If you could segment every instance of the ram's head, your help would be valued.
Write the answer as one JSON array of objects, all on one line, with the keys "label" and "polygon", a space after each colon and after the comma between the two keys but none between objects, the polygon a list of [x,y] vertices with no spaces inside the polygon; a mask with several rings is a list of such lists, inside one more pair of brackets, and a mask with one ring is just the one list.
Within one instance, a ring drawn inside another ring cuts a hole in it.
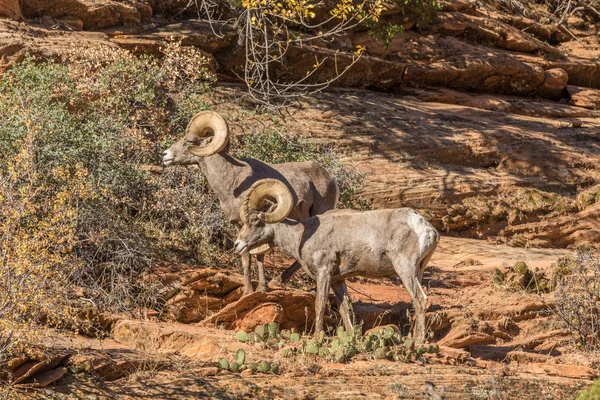
[{"label": "ram's head", "polygon": [[197,164],[202,157],[206,157],[221,152],[226,148],[229,141],[229,131],[227,123],[218,113],[211,111],[204,111],[194,115],[187,126],[185,135],[168,149],[163,152],[162,161],[164,166],[175,165],[186,165]]},{"label": "ram's head", "polygon": [[273,238],[273,232],[269,225],[282,221],[289,215],[294,206],[294,199],[292,193],[284,183],[277,179],[263,179],[254,183],[247,192],[240,208],[240,218],[243,224],[235,244],[235,251],[239,253],[246,251],[256,252],[261,247],[269,244]]}]

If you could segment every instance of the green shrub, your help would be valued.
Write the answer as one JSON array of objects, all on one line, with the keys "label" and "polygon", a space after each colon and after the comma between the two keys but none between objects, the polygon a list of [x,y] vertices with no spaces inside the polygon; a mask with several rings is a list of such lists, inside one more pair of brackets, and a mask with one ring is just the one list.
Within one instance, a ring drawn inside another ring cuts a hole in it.
[{"label": "green shrub", "polygon": [[[123,50],[101,48],[66,56],[68,67],[57,62],[42,62],[29,57],[0,76],[0,176],[5,178],[0,187],[0,199],[4,199],[0,216],[0,229],[13,235],[22,235],[20,240],[0,242],[0,249],[5,258],[0,266],[0,276],[19,265],[28,276],[40,276],[39,263],[27,262],[14,248],[28,245],[26,239],[47,235],[51,238],[65,237],[69,244],[59,248],[60,239],[49,239],[47,268],[64,271],[64,276],[54,276],[55,282],[65,293],[49,290],[57,298],[74,300],[68,294],[68,287],[79,286],[88,306],[122,311],[155,304],[157,300],[152,282],[140,279],[154,261],[187,253],[190,259],[198,256],[197,246],[207,250],[226,227],[219,217],[218,207],[201,174],[184,171],[172,171],[156,176],[147,173],[144,164],[158,164],[164,145],[183,132],[184,122],[201,105],[189,103],[190,93],[203,94],[213,78],[206,68],[207,61],[196,51],[170,44],[166,46],[164,58],[136,57]],[[51,232],[49,208],[68,195],[73,196],[64,207],[63,219],[55,227],[66,226],[63,233]],[[20,314],[14,312],[4,315],[22,318],[39,314],[31,308]],[[47,316],[57,301],[51,301],[37,309]],[[22,205],[19,213],[8,207],[10,203]]]}]

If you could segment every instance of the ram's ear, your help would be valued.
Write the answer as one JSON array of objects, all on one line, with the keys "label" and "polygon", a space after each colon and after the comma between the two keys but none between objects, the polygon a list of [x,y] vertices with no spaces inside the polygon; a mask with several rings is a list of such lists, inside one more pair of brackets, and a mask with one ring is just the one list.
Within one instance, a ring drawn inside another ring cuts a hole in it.
[{"label": "ram's ear", "polygon": [[306,205],[306,204],[305,200],[301,199],[296,204],[294,208],[298,210],[303,210],[303,209]]}]

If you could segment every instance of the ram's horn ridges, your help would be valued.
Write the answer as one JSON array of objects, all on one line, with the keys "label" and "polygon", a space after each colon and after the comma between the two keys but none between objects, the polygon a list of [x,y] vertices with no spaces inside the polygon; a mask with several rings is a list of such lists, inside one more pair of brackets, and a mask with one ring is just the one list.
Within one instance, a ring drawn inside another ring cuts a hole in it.
[{"label": "ram's horn ridges", "polygon": [[188,151],[194,155],[200,157],[204,157],[212,155],[224,150],[228,143],[229,139],[229,131],[227,123],[221,115],[213,111],[203,111],[194,115],[191,119],[186,129],[186,134],[191,133],[200,138],[206,137],[211,130],[215,134],[212,140],[207,146],[189,146]]},{"label": "ram's horn ridges", "polygon": [[[276,223],[281,221],[287,217],[292,211],[294,204],[293,195],[284,183],[276,179],[263,179],[254,183],[247,192],[246,196],[242,204],[240,211],[240,216],[243,221],[247,221],[251,212],[258,212],[258,218],[267,223]],[[269,212],[261,212],[266,200],[270,198],[274,199],[276,203],[276,208]]]}]

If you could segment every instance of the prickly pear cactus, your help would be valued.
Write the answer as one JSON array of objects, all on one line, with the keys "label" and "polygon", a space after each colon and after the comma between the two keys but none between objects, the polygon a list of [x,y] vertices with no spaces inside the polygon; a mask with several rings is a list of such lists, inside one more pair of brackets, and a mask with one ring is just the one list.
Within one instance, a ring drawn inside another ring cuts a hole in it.
[{"label": "prickly pear cactus", "polygon": [[267,329],[268,329],[268,333],[270,338],[275,339],[278,337],[279,329],[279,325],[275,322],[271,322],[270,324],[269,322]]},{"label": "prickly pear cactus", "polygon": [[499,269],[497,268],[495,268],[493,272],[492,280],[494,284],[498,286],[503,284],[505,279],[504,273]]},{"label": "prickly pear cactus", "polygon": [[300,341],[300,335],[297,333],[295,332],[290,334],[290,341],[292,342],[296,342]]},{"label": "prickly pear cactus", "polygon": [[277,375],[280,371],[279,369],[279,365],[277,363],[273,363],[270,368],[270,372]]},{"label": "prickly pear cactus", "polygon": [[357,349],[354,345],[349,345],[351,346],[346,347],[345,355],[348,360],[357,354],[358,354],[358,350]]},{"label": "prickly pear cactus", "polygon": [[282,337],[287,340],[291,340],[290,339],[291,332],[288,330],[281,330],[280,335]]},{"label": "prickly pear cactus", "polygon": [[422,346],[421,344],[416,350],[416,356],[419,357],[420,357],[428,351],[428,347]]},{"label": "prickly pear cactus", "polygon": [[431,354],[435,354],[439,353],[439,346],[437,344],[433,344],[428,346],[427,352]]},{"label": "prickly pear cactus", "polygon": [[241,342],[244,343],[248,341],[248,336],[246,332],[242,330],[243,331],[240,331],[236,332],[236,339]]},{"label": "prickly pear cactus", "polygon": [[527,273],[528,269],[528,267],[526,263],[522,261],[518,261],[520,262],[515,263],[513,267],[513,270],[517,273],[521,275],[525,275]]},{"label": "prickly pear cactus", "polygon": [[319,348],[316,342],[312,341],[311,341],[307,343],[305,349],[306,353],[314,355],[318,354],[319,350]]},{"label": "prickly pear cactus", "polygon": [[325,333],[326,332],[322,331],[319,333],[318,342],[319,344],[323,344],[325,340]]},{"label": "prickly pear cactus", "polygon": [[240,364],[236,363],[238,362],[234,362],[230,364],[229,369],[231,372],[236,373],[240,371]]},{"label": "prickly pear cactus", "polygon": [[394,332],[393,328],[389,327],[387,327],[383,329],[382,336],[385,340],[389,340],[392,339],[393,336],[395,332]]},{"label": "prickly pear cactus", "polygon": [[319,355],[321,358],[325,358],[329,356],[330,354],[330,353],[329,349],[325,347],[321,347],[320,349],[319,347]]},{"label": "prickly pear cactus", "polygon": [[248,340],[254,342],[259,342],[261,340],[259,336],[254,332],[252,332],[248,334]]},{"label": "prickly pear cactus", "polygon": [[334,352],[340,347],[340,343],[339,339],[333,339],[331,343],[331,348]]},{"label": "prickly pear cactus", "polygon": [[341,363],[345,362],[346,358],[345,357],[345,353],[343,349],[341,348],[336,349],[333,354],[334,359],[336,362]]},{"label": "prickly pear cactus", "polygon": [[269,362],[265,361],[260,361],[262,362],[258,363],[257,370],[260,372],[269,372],[271,368],[271,364]]},{"label": "prickly pear cactus", "polygon": [[257,371],[258,367],[258,364],[256,363],[249,363],[247,366],[247,368],[253,371]]},{"label": "prickly pear cactus", "polygon": [[255,327],[255,331],[254,331],[259,338],[261,340],[262,340],[266,339],[265,334],[267,333],[268,335],[268,329],[265,329],[265,325],[258,325]]},{"label": "prickly pear cactus", "polygon": [[225,358],[220,358],[218,364],[219,362],[219,368],[224,369],[229,369],[229,363],[227,359]]},{"label": "prickly pear cactus", "polygon": [[244,350],[240,349],[238,349],[236,353],[236,362],[240,365],[244,364],[246,355]]}]

